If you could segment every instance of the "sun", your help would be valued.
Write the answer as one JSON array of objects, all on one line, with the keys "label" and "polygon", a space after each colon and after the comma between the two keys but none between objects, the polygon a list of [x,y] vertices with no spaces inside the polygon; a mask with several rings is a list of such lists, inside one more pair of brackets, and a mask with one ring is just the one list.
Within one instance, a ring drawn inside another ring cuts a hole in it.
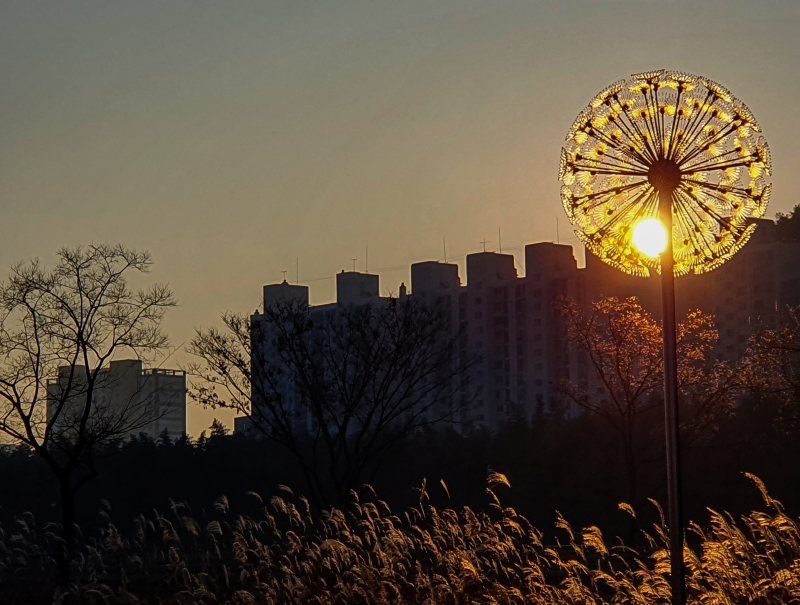
[{"label": "sun", "polygon": [[634,247],[647,256],[652,258],[657,257],[663,252],[666,247],[667,239],[666,233],[662,224],[658,219],[652,218],[647,218],[636,224],[633,230],[632,241]]}]

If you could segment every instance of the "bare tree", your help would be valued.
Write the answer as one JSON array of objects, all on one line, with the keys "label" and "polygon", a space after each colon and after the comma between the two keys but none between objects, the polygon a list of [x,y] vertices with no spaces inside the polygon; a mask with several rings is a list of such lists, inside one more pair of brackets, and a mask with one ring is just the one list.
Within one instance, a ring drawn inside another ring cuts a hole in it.
[{"label": "bare tree", "polygon": [[111,401],[108,396],[110,385],[104,367],[119,350],[127,350],[142,359],[158,354],[169,344],[159,325],[166,311],[176,304],[168,286],[158,284],[133,292],[127,282],[128,273],[147,273],[152,263],[148,253],[120,246],[93,245],[58,251],[56,267],[47,271],[37,259],[12,266],[8,279],[0,285],[0,431],[18,443],[30,448],[44,461],[58,484],[62,518],[61,541],[56,553],[60,584],[69,584],[74,533],[75,495],[87,482],[97,476],[96,458],[103,448],[150,423],[161,412],[141,400]]},{"label": "bare tree", "polygon": [[457,422],[464,403],[460,390],[466,386],[464,372],[472,362],[459,354],[459,334],[453,334],[445,311],[437,307],[408,298],[384,301],[371,305],[346,306],[326,311],[314,311],[306,305],[290,302],[278,303],[251,319],[231,313],[222,315],[224,329],[197,330],[188,350],[202,360],[189,369],[205,381],[190,388],[190,396],[200,403],[214,407],[232,407],[249,416],[255,426],[263,435],[288,449],[300,465],[317,505],[346,502],[350,489],[372,478],[383,462],[405,438],[418,431],[446,422]]},{"label": "bare tree", "polygon": [[[566,398],[587,412],[604,418],[619,437],[627,478],[629,503],[636,506],[638,494],[638,471],[642,458],[651,447],[663,439],[644,422],[645,417],[663,408],[663,362],[661,326],[642,308],[636,298],[621,300],[611,297],[593,303],[585,310],[572,300],[561,300],[560,306],[567,319],[570,339],[588,362],[588,374],[585,383],[564,382],[559,389]],[[709,357],[718,336],[710,316],[694,310],[678,326],[678,382],[684,419],[681,438],[686,445],[708,437],[715,428],[719,418],[732,410],[736,396],[746,388],[747,381],[742,369],[722,361],[710,362]]]},{"label": "bare tree", "polygon": [[778,327],[761,329],[755,332],[752,338],[748,352],[748,361],[752,367],[752,390],[759,395],[774,399],[778,405],[778,419],[783,431],[796,429],[800,420],[800,306],[793,307],[789,306],[782,317],[783,321]]}]

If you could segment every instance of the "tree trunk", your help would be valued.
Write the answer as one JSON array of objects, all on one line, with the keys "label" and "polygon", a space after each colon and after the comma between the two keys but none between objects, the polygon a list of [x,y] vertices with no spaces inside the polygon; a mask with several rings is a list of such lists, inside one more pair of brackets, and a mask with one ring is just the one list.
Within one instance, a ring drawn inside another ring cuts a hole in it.
[{"label": "tree trunk", "polygon": [[75,508],[75,494],[71,484],[71,476],[59,477],[62,519],[62,531],[61,535],[62,541],[58,546],[56,556],[59,586],[65,588],[69,586],[71,581],[71,564],[74,536]]}]

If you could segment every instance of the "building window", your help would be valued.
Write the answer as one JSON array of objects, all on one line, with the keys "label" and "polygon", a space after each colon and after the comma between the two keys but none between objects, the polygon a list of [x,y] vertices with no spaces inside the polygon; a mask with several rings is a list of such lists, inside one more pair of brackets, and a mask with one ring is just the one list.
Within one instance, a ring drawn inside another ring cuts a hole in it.
[{"label": "building window", "polygon": [[535,363],[535,369],[536,371],[540,371],[544,368],[543,367],[541,363],[537,363],[536,365]]},{"label": "building window", "polygon": [[534,356],[539,357],[543,356],[542,355],[542,349],[535,349],[534,352]]},{"label": "building window", "polygon": [[541,337],[542,337],[541,333],[537,333],[535,334],[534,335],[534,341],[541,341]]},{"label": "building window", "polygon": [[480,297],[476,297],[475,300],[475,304],[481,304],[482,300],[482,298]]},{"label": "building window", "polygon": [[534,323],[534,326],[541,326],[542,324],[542,320],[540,319],[535,319],[533,323]]},{"label": "building window", "polygon": [[541,379],[536,379],[535,382],[535,386],[542,386],[543,384],[543,380]]},{"label": "building window", "polygon": [[535,304],[534,307],[534,311],[536,312],[541,311],[541,304]]}]

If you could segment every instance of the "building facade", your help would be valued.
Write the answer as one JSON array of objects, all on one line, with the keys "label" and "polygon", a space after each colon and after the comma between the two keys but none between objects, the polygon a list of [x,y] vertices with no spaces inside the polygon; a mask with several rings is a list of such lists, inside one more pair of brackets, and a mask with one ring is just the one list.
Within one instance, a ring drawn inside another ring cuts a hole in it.
[{"label": "building facade", "polygon": [[[142,433],[155,439],[165,431],[173,438],[186,434],[186,397],[187,389],[185,372],[181,370],[154,368],[144,368],[141,359],[110,361],[109,366],[100,370],[94,387],[92,410],[89,421],[91,432],[117,431],[119,437],[135,436]],[[47,382],[47,415],[56,432],[66,436],[74,429],[79,414],[83,412],[86,399],[86,373],[85,366],[60,366],[57,377]],[[65,393],[69,394],[56,418],[56,413]]]},{"label": "building facade", "polygon": [[[459,394],[463,410],[461,420],[467,425],[494,428],[515,415],[532,419],[559,406],[567,415],[578,413],[558,400],[557,387],[564,379],[585,384],[592,379],[586,355],[568,343],[567,326],[556,305],[560,297],[572,298],[581,306],[608,296],[625,298],[636,295],[644,308],[658,321],[661,315],[660,276],[645,278],[628,276],[587,253],[586,266],[579,268],[571,246],[546,242],[526,245],[524,275],[519,275],[513,255],[482,251],[466,257],[466,283],[462,283],[457,264],[428,261],[411,264],[411,289],[401,283],[400,296],[411,296],[440,306],[447,315],[452,333],[462,333],[460,360],[477,359],[463,378]],[[777,325],[787,307],[800,305],[800,241],[778,241],[774,221],[760,219],[752,240],[730,261],[708,274],[683,276],[676,280],[676,307],[679,319],[695,308],[713,315],[720,337],[713,354],[720,360],[737,360],[746,349],[749,337],[755,329]],[[334,305],[378,301],[378,275],[351,272],[337,274],[337,302],[312,308],[312,312],[321,312]],[[308,288],[284,283],[264,286],[264,305],[286,297],[308,304]]]},{"label": "building facade", "polygon": [[[676,279],[676,309],[679,321],[690,310],[699,309],[713,316],[720,337],[714,352],[716,359],[734,361],[744,353],[749,338],[754,330],[778,325],[784,318],[788,308],[800,305],[800,241],[779,241],[775,222],[770,220],[754,219],[758,226],[750,241],[731,259],[720,267],[706,274],[682,276]],[[603,263],[587,253],[586,269],[580,271],[585,275],[585,288],[594,300],[602,296],[637,296],[645,307],[657,320],[661,317],[660,277],[640,278],[628,276]]]},{"label": "building facade", "polygon": [[[335,312],[343,306],[351,305],[374,304],[390,300],[380,296],[380,280],[379,275],[354,271],[343,271],[336,275],[336,302],[308,307],[311,319]],[[263,314],[257,312],[251,316],[251,385],[257,385],[264,381],[264,365],[274,366],[278,358],[270,345],[272,339],[271,326]],[[297,431],[313,431],[315,421],[289,371],[271,377],[275,382],[274,392],[279,393],[282,400],[281,407],[288,412],[292,424]],[[286,303],[309,306],[309,287],[300,285],[291,285],[285,279],[282,283],[265,285],[263,289],[263,309]],[[262,406],[260,410],[253,410],[253,414],[264,419],[270,415],[268,407],[263,405],[263,396],[255,386],[251,391],[251,405],[255,407]],[[250,416],[241,416],[234,419],[234,433],[251,433],[256,426]]]}]

